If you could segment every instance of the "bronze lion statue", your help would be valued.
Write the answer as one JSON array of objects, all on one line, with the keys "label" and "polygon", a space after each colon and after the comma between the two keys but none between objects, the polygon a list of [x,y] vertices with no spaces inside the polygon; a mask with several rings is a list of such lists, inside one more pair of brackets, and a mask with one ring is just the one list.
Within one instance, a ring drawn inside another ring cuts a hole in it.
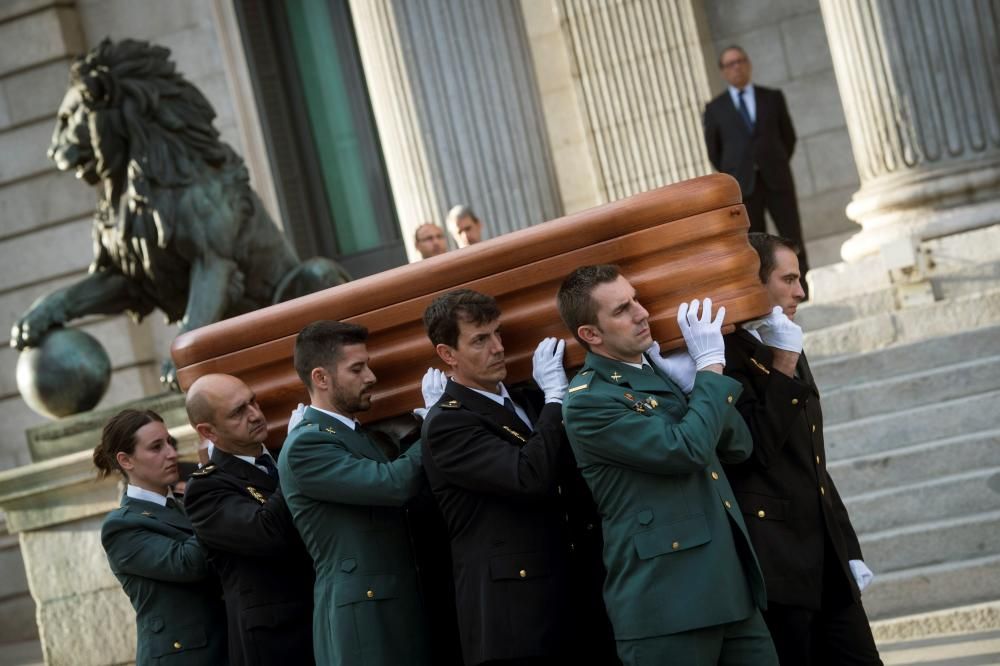
[{"label": "bronze lion statue", "polygon": [[[94,258],[86,277],[72,285],[38,299],[12,327],[11,344],[19,349],[36,346],[48,330],[85,315],[128,312],[137,322],[157,308],[184,331],[344,282],[350,278],[334,261],[318,257],[301,263],[288,241],[268,215],[251,186],[243,160],[220,137],[213,124],[215,112],[201,92],[176,71],[168,49],[140,41],[107,39],[71,65],[69,88],[61,104],[48,155],[62,171],[72,170],[98,192],[93,228]],[[173,385],[173,365],[167,360],[161,380]]]}]

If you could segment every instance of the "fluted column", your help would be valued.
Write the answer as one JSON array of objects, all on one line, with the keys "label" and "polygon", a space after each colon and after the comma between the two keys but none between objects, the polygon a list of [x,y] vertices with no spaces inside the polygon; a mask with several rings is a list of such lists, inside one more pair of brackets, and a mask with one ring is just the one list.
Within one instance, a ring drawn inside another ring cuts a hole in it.
[{"label": "fluted column", "polygon": [[581,98],[592,137],[598,172],[606,200],[611,201],[653,188],[712,172],[705,148],[701,120],[704,104],[711,96],[704,47],[705,27],[697,0],[639,0],[600,2],[589,0],[558,0],[564,31],[568,35]]},{"label": "fluted column", "polygon": [[487,236],[494,236],[560,216],[562,212],[519,2],[514,0],[351,0],[351,8],[367,83],[401,227],[411,258],[419,258],[412,246],[414,228],[426,221],[442,222],[451,205],[469,204],[485,223]]},{"label": "fluted column", "polygon": [[881,246],[903,236],[917,241],[948,235],[1000,222],[1000,4],[999,0],[933,1],[888,0],[820,0],[861,184],[846,212],[863,230],[842,246],[842,257],[849,262],[878,251]]}]

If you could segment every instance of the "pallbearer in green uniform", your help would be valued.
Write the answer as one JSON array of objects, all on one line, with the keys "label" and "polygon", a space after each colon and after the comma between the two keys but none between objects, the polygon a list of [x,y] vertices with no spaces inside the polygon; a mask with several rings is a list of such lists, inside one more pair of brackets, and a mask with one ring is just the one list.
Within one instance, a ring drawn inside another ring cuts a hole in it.
[{"label": "pallbearer in green uniform", "polygon": [[119,471],[128,479],[128,485],[120,507],[108,514],[102,526],[101,539],[112,571],[121,583],[136,612],[137,644],[135,660],[137,665],[170,664],[197,666],[218,666],[227,664],[226,616],[219,583],[184,511],[179,497],[173,496],[169,487],[178,481],[176,442],[156,412],[128,409],[111,418],[103,429],[101,441],[94,450],[93,461],[103,477]]},{"label": "pallbearer in green uniform", "polygon": [[566,430],[577,461],[597,503],[604,527],[606,578],[604,596],[623,664],[681,664],[688,666],[718,664],[777,665],[774,648],[760,612],[766,601],[762,576],[721,462],[744,461],[752,451],[750,435],[734,406],[741,384],[722,375],[725,357],[721,329],[724,307],[712,321],[710,299],[705,299],[700,318],[698,301],[682,305],[677,315],[688,349],[663,358],[651,337],[647,311],[637,302],[634,288],[613,265],[580,267],[563,282],[558,295],[559,314],[588,353],[584,366],[570,385],[563,408]]},{"label": "pallbearer in green uniform", "polygon": [[308,388],[311,402],[300,422],[291,430],[278,459],[280,483],[296,527],[313,559],[316,573],[313,628],[315,661],[325,666],[429,666],[426,624],[422,615],[416,574],[402,506],[417,495],[424,481],[419,444],[391,462],[355,419],[355,415],[369,409],[376,378],[368,366],[367,329],[356,325],[322,320],[306,326],[297,337],[294,358],[297,373]]}]

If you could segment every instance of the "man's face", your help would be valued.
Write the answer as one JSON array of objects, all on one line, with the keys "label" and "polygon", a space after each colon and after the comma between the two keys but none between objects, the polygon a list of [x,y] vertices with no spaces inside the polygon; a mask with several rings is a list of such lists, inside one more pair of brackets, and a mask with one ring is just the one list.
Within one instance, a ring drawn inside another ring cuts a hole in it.
[{"label": "man's face", "polygon": [[478,325],[459,318],[459,334],[456,348],[445,345],[439,345],[447,350],[441,355],[454,371],[454,379],[462,385],[496,393],[499,383],[505,379],[507,373],[500,330],[500,319]]},{"label": "man's face", "polygon": [[435,224],[424,224],[417,229],[416,235],[415,246],[424,259],[442,254],[447,251],[447,244],[443,230]]},{"label": "man's face", "polygon": [[337,412],[349,416],[368,410],[371,406],[373,388],[376,382],[376,377],[368,365],[369,355],[365,344],[344,345],[333,368],[326,368],[330,375],[330,382],[327,392],[328,400]]},{"label": "man's face", "polygon": [[728,49],[722,53],[720,60],[720,69],[723,77],[729,85],[742,89],[750,82],[752,73],[752,65],[747,55],[739,49]]},{"label": "man's face", "polygon": [[255,393],[239,379],[231,378],[221,382],[219,387],[212,391],[211,398],[214,404],[213,422],[209,424],[208,437],[222,450],[239,455],[256,455],[260,453],[260,448],[267,436],[267,421],[257,401]]},{"label": "man's face", "polygon": [[794,319],[798,304],[806,297],[800,281],[799,263],[796,254],[787,248],[778,246],[775,251],[775,267],[771,272],[765,284],[772,306],[779,305],[790,319]]},{"label": "man's face", "polygon": [[140,487],[158,492],[177,482],[179,478],[177,463],[178,456],[175,441],[169,434],[164,424],[158,421],[151,421],[137,430],[134,436],[135,446],[131,455],[120,451],[117,455],[118,463],[127,474],[131,483]]},{"label": "man's face", "polygon": [[481,222],[470,216],[465,216],[457,220],[455,224],[455,238],[460,248],[481,242]]},{"label": "man's face", "polygon": [[642,353],[653,343],[648,320],[649,313],[636,299],[635,288],[622,276],[618,276],[614,282],[599,284],[590,295],[597,307],[597,323],[594,327],[598,341],[590,343],[595,352],[615,359],[630,362],[640,362]]}]

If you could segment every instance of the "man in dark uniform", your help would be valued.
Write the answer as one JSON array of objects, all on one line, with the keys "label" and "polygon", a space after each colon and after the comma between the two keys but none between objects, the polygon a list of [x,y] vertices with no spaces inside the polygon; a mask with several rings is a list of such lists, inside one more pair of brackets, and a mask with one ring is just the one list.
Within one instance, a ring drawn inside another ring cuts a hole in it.
[{"label": "man in dark uniform", "polygon": [[792,320],[803,297],[795,245],[790,240],[751,232],[749,240],[761,258],[760,276],[775,309],[768,317],[748,324],[726,338],[726,374],[742,383],[743,390],[736,405],[751,431],[754,446],[750,459],[726,468],[765,576],[769,606],[764,616],[784,666],[807,666],[811,664],[881,664],[859,593],[873,576],[863,561],[860,546],[844,505],[826,468],[822,416],[818,392],[802,347],[802,331]]},{"label": "man in dark uniform", "polygon": [[574,453],[599,508],[604,528],[604,559],[608,572],[604,595],[622,662],[629,666],[652,664],[776,666],[778,659],[759,610],[764,604],[764,585],[746,530],[721,463],[743,461],[750,453],[750,435],[732,404],[740,389],[739,383],[722,375],[724,347],[721,329],[725,308],[712,320],[710,299],[705,299],[700,317],[698,300],[680,306],[677,320],[689,351],[663,358],[652,340],[647,312],[637,300],[635,290],[613,265],[577,268],[561,285],[558,296],[560,316],[588,352],[582,371],[571,381],[563,409],[567,433]]},{"label": "man in dark uniform", "polygon": [[740,46],[729,46],[719,56],[719,69],[728,86],[726,90],[707,104],[704,113],[704,135],[709,159],[716,170],[733,176],[739,183],[753,233],[766,231],[764,210],[769,212],[779,233],[792,239],[799,247],[799,257],[803,275],[808,269],[804,248],[799,211],[790,163],[796,142],[796,134],[781,90],[756,85],[751,82],[752,66],[748,54]]},{"label": "man in dark uniform", "polygon": [[600,560],[600,529],[589,492],[576,470],[561,424],[561,403],[568,385],[562,363],[564,342],[551,338],[542,341],[534,353],[533,376],[539,388],[507,389],[504,349],[500,334],[500,311],[493,297],[462,288],[439,297],[425,311],[424,322],[429,338],[452,375],[439,402],[429,411],[422,430],[424,468],[450,532],[461,642],[466,665],[575,663],[600,665],[617,663],[609,623],[599,595],[604,572]]},{"label": "man in dark uniform", "polygon": [[276,464],[262,443],[267,436],[267,423],[251,389],[238,378],[223,374],[205,375],[194,382],[186,394],[188,419],[201,438],[214,444],[211,463],[193,475],[186,489],[185,506],[197,536],[207,549],[210,562],[218,571],[223,584],[229,631],[229,658],[232,665],[314,664],[312,646],[313,564],[294,526],[279,485]]}]

